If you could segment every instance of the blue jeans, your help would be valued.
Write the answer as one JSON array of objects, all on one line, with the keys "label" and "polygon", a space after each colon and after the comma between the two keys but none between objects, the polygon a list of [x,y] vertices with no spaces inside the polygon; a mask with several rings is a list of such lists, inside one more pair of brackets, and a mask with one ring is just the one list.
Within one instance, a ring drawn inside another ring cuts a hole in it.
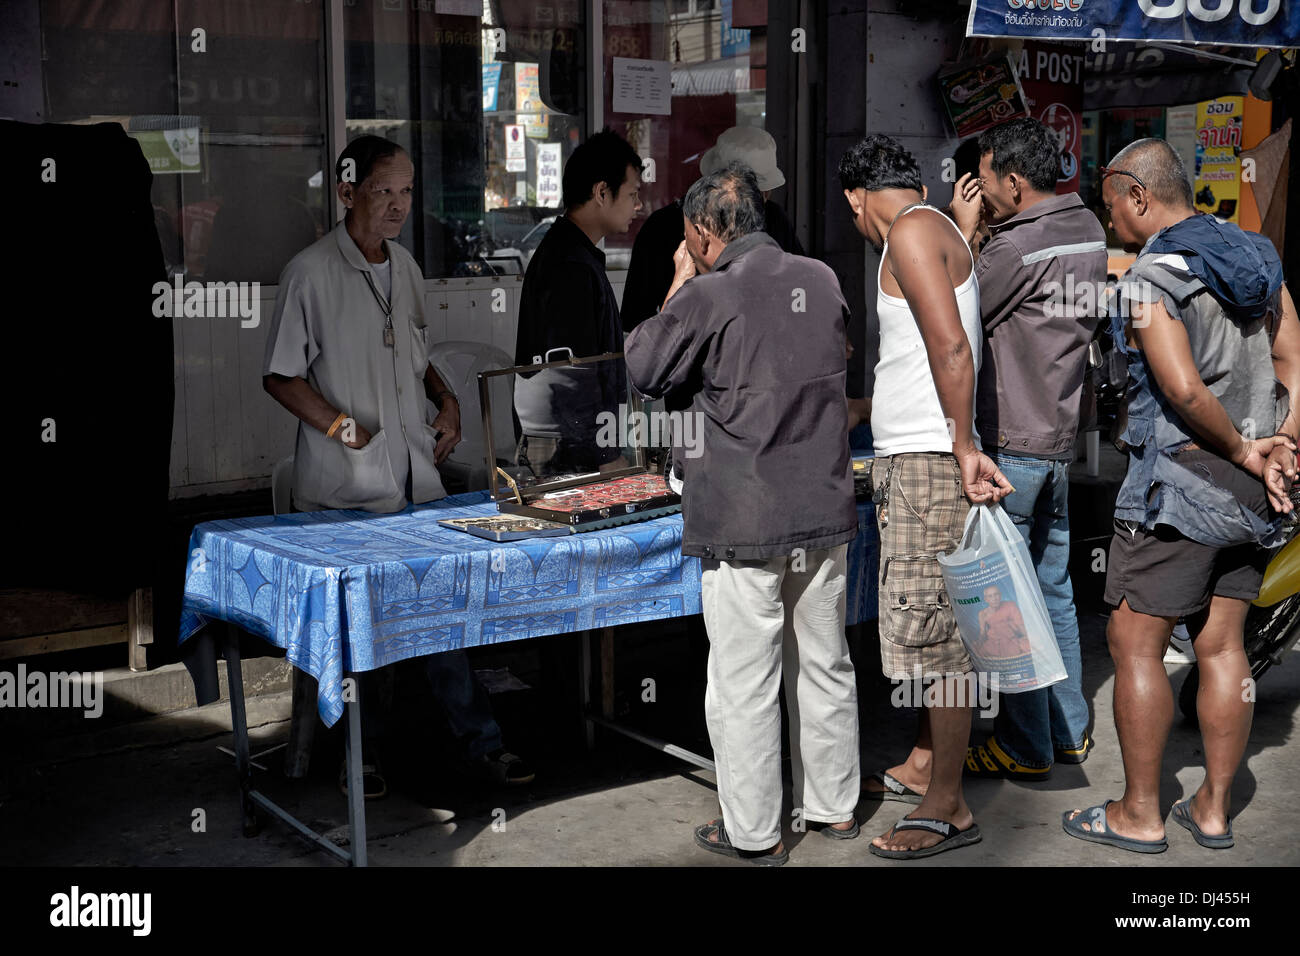
[{"label": "blue jeans", "polygon": [[1082,670],[1078,624],[1068,569],[1069,550],[1068,489],[1069,462],[996,454],[992,457],[1016,490],[1000,502],[1028,544],[1067,674],[1066,679],[1042,690],[1001,695],[998,715],[995,719],[995,735],[1001,748],[1015,761],[1028,766],[1047,767],[1054,762],[1054,749],[1075,749],[1083,745],[1089,720],[1089,708],[1082,692]]}]

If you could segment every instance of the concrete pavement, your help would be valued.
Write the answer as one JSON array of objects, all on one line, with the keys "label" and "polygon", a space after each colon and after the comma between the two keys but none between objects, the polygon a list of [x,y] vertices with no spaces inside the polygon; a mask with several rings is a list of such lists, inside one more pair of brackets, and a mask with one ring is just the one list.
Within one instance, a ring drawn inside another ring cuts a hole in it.
[{"label": "concrete pavement", "polygon": [[[509,744],[537,765],[538,780],[517,792],[497,791],[453,770],[446,749],[419,736],[403,738],[401,758],[387,767],[394,795],[368,807],[371,865],[636,865],[743,866],[693,846],[692,828],[718,815],[711,775],[615,735],[600,732],[596,751],[586,754],[574,721],[546,710],[545,694],[527,690],[493,698]],[[252,839],[242,838],[232,760],[215,748],[230,745],[228,706],[221,703],[50,742],[39,754],[30,747],[22,764],[8,763],[0,780],[0,865],[272,865],[317,867],[338,865],[274,822]],[[1187,832],[1170,823],[1168,853],[1148,857],[1078,842],[1061,832],[1060,813],[1121,794],[1122,772],[1111,713],[1112,672],[1104,641],[1104,617],[1091,611],[1082,615],[1086,691],[1094,707],[1097,749],[1082,767],[1060,767],[1044,785],[975,781],[966,793],[985,837],[979,845],[908,864],[880,860],[867,853],[867,840],[830,841],[814,833],[786,833],[792,866],[1231,866],[1300,864],[1292,808],[1300,783],[1300,654],[1289,657],[1260,681],[1251,743],[1234,791],[1236,848],[1215,852],[1198,847]],[[678,633],[659,642],[650,631],[620,650],[620,718],[707,754],[701,715],[700,636]],[[269,756],[258,784],[316,828],[346,835],[346,802],[336,787],[338,740],[322,732],[308,779],[288,782],[279,772],[278,755]],[[875,638],[869,634],[855,644],[862,709],[864,773],[900,760],[910,740],[915,713],[891,707],[888,684],[878,677]],[[1166,758],[1162,797],[1168,807],[1200,781],[1200,740],[1196,731],[1177,719]],[[249,699],[254,753],[286,738],[289,694],[281,692]],[[882,831],[911,808],[899,803],[863,803],[858,809],[865,837]],[[640,700],[641,673],[657,674],[658,698],[654,705]],[[1186,667],[1169,665],[1177,689]]]}]

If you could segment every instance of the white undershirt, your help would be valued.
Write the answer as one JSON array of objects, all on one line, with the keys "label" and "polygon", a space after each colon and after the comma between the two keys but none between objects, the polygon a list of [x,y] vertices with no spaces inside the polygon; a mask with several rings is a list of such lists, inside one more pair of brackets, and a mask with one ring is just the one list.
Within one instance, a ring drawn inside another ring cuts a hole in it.
[{"label": "white undershirt", "polygon": [[391,257],[380,263],[369,263],[370,267],[377,278],[379,287],[386,300],[392,302],[392,276]]},{"label": "white undershirt", "polygon": [[[941,408],[928,359],[928,354],[916,320],[906,299],[885,294],[878,271],[877,311],[880,336],[879,361],[875,368],[871,425],[875,454],[881,457],[912,452],[952,452],[953,442]],[[972,258],[971,274],[954,290],[962,326],[970,344],[977,379],[982,356],[982,329],[978,287]],[[913,214],[918,208],[934,212],[956,230],[956,225],[941,212],[929,206],[914,206],[905,214]],[[977,448],[981,447],[979,436],[972,428],[972,440]],[[972,388],[972,410],[976,400]],[[882,250],[881,269],[886,258]]]}]

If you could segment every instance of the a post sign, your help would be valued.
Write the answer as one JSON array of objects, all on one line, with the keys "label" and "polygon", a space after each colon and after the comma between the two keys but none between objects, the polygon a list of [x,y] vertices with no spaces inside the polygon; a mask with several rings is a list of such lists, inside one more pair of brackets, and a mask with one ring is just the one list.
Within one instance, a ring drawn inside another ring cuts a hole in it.
[{"label": "a post sign", "polygon": [[1032,116],[1048,127],[1057,136],[1060,152],[1057,193],[1077,192],[1079,186],[1079,172],[1082,159],[1081,120],[1083,97],[1082,75],[1085,58],[1077,45],[1061,45],[1030,41],[1025,44],[1018,61],[1017,72]]},{"label": "a post sign", "polygon": [[1288,48],[1300,45],[1300,3],[1295,0],[971,0],[966,35],[973,36],[1034,38],[1052,40],[1130,40]]}]

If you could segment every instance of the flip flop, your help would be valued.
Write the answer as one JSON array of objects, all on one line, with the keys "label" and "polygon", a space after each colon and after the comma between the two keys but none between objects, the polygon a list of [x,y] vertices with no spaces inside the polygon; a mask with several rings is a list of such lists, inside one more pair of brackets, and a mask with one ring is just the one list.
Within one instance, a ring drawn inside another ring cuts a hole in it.
[{"label": "flip flop", "polygon": [[1227,849],[1235,845],[1232,833],[1231,816],[1227,820],[1227,831],[1223,834],[1213,835],[1204,833],[1195,821],[1190,808],[1192,797],[1188,798],[1175,804],[1172,811],[1172,817],[1174,821],[1192,833],[1195,840],[1201,846],[1212,849]]},{"label": "flip flop", "polygon": [[923,796],[904,784],[887,771],[880,771],[871,775],[871,779],[877,780],[885,789],[878,792],[861,789],[861,796],[862,800],[886,801],[895,801],[918,805],[922,802]]},{"label": "flip flop", "polygon": [[943,838],[940,842],[931,846],[912,850],[890,850],[881,848],[872,843],[868,848],[873,855],[889,859],[907,860],[923,858],[954,849],[980,842],[982,836],[978,824],[974,823],[964,830],[959,830],[949,822],[928,818],[910,818],[904,817],[892,828],[895,833],[901,830],[928,830],[940,834]]},{"label": "flip flop", "polygon": [[836,840],[849,840],[857,838],[861,833],[859,822],[854,817],[852,826],[845,830],[836,829],[831,823],[815,823],[813,828],[819,830],[824,837]]},{"label": "flip flop", "polygon": [[[361,768],[364,800],[377,800],[385,798],[388,792],[385,779],[377,764],[363,764]],[[346,797],[348,792],[347,765],[345,760],[339,772],[338,785],[341,793]]]},{"label": "flip flop", "polygon": [[[1101,805],[1084,809],[1071,819],[1070,814],[1074,811],[1067,811],[1062,814],[1063,828],[1067,834],[1079,839],[1141,853],[1161,853],[1168,849],[1168,840],[1148,841],[1124,837],[1109,831],[1106,819],[1106,808],[1115,800],[1107,800]],[[1082,828],[1085,822],[1095,828],[1089,831]]]},{"label": "flip flop", "polygon": [[[695,828],[695,842],[700,846],[710,851],[763,866],[783,866],[789,859],[788,849],[783,848],[779,854],[772,854],[765,851],[754,851],[742,850],[733,846],[727,838],[724,825],[721,818]],[[716,831],[718,840],[710,840],[709,836]]]}]

